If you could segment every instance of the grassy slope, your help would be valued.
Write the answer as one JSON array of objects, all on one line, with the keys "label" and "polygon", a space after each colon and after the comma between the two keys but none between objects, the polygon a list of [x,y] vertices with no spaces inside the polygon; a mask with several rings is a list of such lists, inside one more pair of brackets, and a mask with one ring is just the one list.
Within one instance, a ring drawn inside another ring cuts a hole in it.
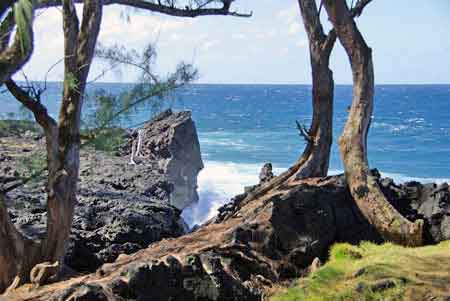
[{"label": "grassy slope", "polygon": [[[294,287],[284,289],[278,294],[272,297],[271,301],[297,301],[306,300],[310,301],[343,300],[353,300],[357,301],[372,300],[450,300],[450,240],[435,246],[430,246],[418,248],[405,248],[390,244],[386,244],[379,246],[369,243],[363,243],[358,247],[345,244],[338,244],[333,247],[330,253],[330,261],[317,271],[306,278],[299,280]],[[373,285],[387,282],[395,283],[394,287],[378,290]]]}]

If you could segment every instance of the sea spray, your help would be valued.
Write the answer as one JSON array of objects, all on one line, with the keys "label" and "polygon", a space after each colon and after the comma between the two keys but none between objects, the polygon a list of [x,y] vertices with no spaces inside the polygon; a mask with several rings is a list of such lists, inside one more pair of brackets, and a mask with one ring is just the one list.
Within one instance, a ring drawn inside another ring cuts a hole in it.
[{"label": "sea spray", "polygon": [[[209,161],[205,161],[205,167],[200,173],[198,179],[198,185],[199,201],[183,211],[182,215],[187,224],[191,227],[202,224],[217,215],[218,209],[225,204],[229,202],[231,198],[244,192],[245,187],[257,184],[260,181],[258,177],[260,170],[264,163],[258,164],[242,164],[231,162]],[[392,178],[397,183],[413,181],[424,183],[437,183],[450,182],[450,179],[444,178],[425,178],[413,177],[397,173],[387,173],[381,172],[381,176]],[[289,168],[285,167],[275,166],[274,171],[275,175],[278,175]],[[335,175],[343,173],[343,170],[331,169],[328,175]]]},{"label": "sea spray", "polygon": [[[258,175],[263,164],[240,164],[231,162],[205,161],[205,167],[198,176],[198,183],[199,201],[192,206],[184,210],[182,215],[189,226],[199,225],[213,217],[217,214],[217,209],[228,202],[236,195],[243,193],[246,186],[251,186],[259,183]],[[276,175],[285,170],[285,168],[273,168]]]}]

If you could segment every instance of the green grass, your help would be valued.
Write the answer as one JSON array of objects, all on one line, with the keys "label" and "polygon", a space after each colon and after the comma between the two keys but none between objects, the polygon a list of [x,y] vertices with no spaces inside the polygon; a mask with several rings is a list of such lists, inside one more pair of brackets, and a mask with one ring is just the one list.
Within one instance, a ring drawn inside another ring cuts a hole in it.
[{"label": "green grass", "polygon": [[[312,274],[297,281],[293,287],[283,289],[271,297],[271,301],[334,301],[345,300],[354,301],[391,300],[443,300],[450,295],[450,240],[437,245],[418,248],[406,248],[391,244],[376,245],[371,243],[362,243],[359,247],[346,244],[337,244],[331,248],[329,262]],[[393,288],[373,291],[373,285],[388,280],[396,284]]]}]

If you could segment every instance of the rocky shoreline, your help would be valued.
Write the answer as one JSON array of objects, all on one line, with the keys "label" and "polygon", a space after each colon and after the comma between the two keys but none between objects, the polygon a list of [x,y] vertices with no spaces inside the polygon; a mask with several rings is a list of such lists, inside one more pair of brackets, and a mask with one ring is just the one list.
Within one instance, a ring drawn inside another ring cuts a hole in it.
[{"label": "rocky shoreline", "polygon": [[[195,125],[192,120],[189,112],[173,113],[169,110],[160,114],[140,128],[142,149],[139,156],[135,158],[137,165],[129,164],[132,144],[136,141],[135,131],[125,134],[125,144],[115,155],[96,150],[90,147],[82,150],[81,159],[78,205],[76,206],[71,239],[65,261],[65,266],[76,273],[93,272],[104,263],[112,262],[121,254],[131,254],[161,239],[180,236],[186,233],[187,227],[180,215],[184,207],[197,201],[197,175],[203,167]],[[27,184],[9,193],[7,201],[10,215],[15,225],[27,236],[35,239],[41,237],[46,231],[45,186],[44,178]],[[43,157],[44,142],[40,134],[27,131],[22,133],[16,132],[12,135],[2,134],[0,146],[0,177],[3,181],[3,185],[14,183],[19,177],[17,170],[25,158],[38,158]]]},{"label": "rocky shoreline", "polygon": [[[80,203],[77,208],[71,245],[65,263],[79,273],[93,273],[37,288],[26,285],[10,293],[6,300],[208,300],[263,300],[269,289],[284,281],[297,278],[309,272],[311,264],[327,260],[330,247],[337,242],[359,243],[363,241],[382,242],[381,237],[362,215],[350,195],[344,175],[304,180],[290,180],[258,195],[259,188],[276,180],[268,163],[260,174],[261,184],[247,188],[245,193],[232,199],[230,203],[220,208],[218,216],[186,235],[179,209],[173,206],[185,207],[186,202],[173,201],[171,194],[190,196],[195,201],[196,174],[204,165],[198,159],[200,150],[193,123],[186,113],[164,113],[142,128],[146,133],[142,143],[142,162],[131,166],[129,155],[136,147],[139,134],[132,135],[118,156],[88,152],[83,152],[80,185]],[[395,207],[411,221],[421,219],[425,221],[425,242],[431,244],[450,239],[450,190],[448,184],[423,184],[415,182],[396,184],[390,179],[380,177],[377,171],[373,170],[384,193]],[[9,198],[28,197],[26,204],[20,208],[12,203],[11,213],[15,223],[25,232],[34,235],[43,229],[40,220],[46,215],[42,205],[42,192],[27,186]],[[174,166],[164,160],[175,157],[174,150],[180,151],[176,161],[186,167]],[[171,180],[185,187],[174,190]],[[8,161],[2,159],[0,165],[3,171]],[[2,140],[2,157],[7,148]],[[192,179],[186,180],[187,174],[192,175]]]}]

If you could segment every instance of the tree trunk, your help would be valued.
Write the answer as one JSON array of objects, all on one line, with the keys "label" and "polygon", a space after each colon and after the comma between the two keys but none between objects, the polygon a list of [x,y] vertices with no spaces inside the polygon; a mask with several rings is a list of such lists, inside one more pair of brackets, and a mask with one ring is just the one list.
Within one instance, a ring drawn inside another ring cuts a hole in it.
[{"label": "tree trunk", "polygon": [[30,271],[36,263],[35,260],[39,252],[39,244],[32,241],[24,237],[15,227],[11,221],[5,205],[4,195],[0,195],[0,241],[3,245],[0,249],[0,293],[4,291],[9,286],[13,279],[17,276],[26,281]]},{"label": "tree trunk", "polygon": [[328,172],[332,140],[333,104],[334,85],[332,72],[329,68],[329,60],[334,43],[336,39],[334,34],[327,36],[324,33],[320,20],[316,4],[314,0],[299,0],[299,5],[302,16],[304,26],[308,36],[312,74],[312,96],[313,114],[312,123],[306,137],[307,145],[302,155],[297,162],[298,169],[295,174],[295,179],[300,179],[314,177],[322,177],[326,176]]},{"label": "tree trunk", "polygon": [[63,12],[65,43],[65,76],[63,96],[59,117],[58,128],[53,134],[57,137],[56,149],[55,143],[51,143],[51,149],[57,151],[49,164],[49,176],[47,210],[48,214],[47,225],[47,237],[42,246],[42,260],[52,262],[61,259],[64,255],[71,229],[76,201],[78,176],[79,176],[80,155],[80,138],[81,116],[87,78],[94,54],[95,45],[98,37],[102,16],[103,5],[101,0],[85,0],[83,10],[83,18],[80,28],[74,5],[72,1],[66,0],[63,4]]},{"label": "tree trunk", "polygon": [[[65,75],[63,96],[58,124],[48,115],[44,107],[39,103],[34,101],[25,93],[20,93],[20,88],[9,81],[7,85],[11,92],[20,102],[33,112],[36,120],[44,129],[46,140],[48,179],[47,190],[47,232],[45,238],[38,242],[33,242],[25,238],[14,228],[3,202],[0,203],[0,280],[0,292],[6,289],[17,275],[20,279],[19,284],[30,281],[30,272],[36,265],[46,262],[60,262],[65,252],[71,229],[76,201],[77,187],[79,171],[80,133],[81,113],[87,78],[91,64],[102,17],[102,0],[86,0],[83,9],[83,21],[80,27],[73,2],[69,0],[65,0],[63,6],[65,45]],[[44,278],[38,280],[43,282],[52,275],[46,273]]]},{"label": "tree trunk", "polygon": [[341,154],[343,161],[347,180],[351,193],[362,213],[386,240],[403,245],[417,246],[422,244],[422,230],[423,224],[422,220],[412,223],[400,214],[386,199],[374,178],[370,173],[367,156],[367,136],[373,111],[374,75],[371,49],[367,45],[363,37],[355,24],[345,0],[326,0],[325,5],[328,15],[336,31],[337,35],[349,58],[353,75],[353,100],[349,116],[342,135],[339,140]]}]

